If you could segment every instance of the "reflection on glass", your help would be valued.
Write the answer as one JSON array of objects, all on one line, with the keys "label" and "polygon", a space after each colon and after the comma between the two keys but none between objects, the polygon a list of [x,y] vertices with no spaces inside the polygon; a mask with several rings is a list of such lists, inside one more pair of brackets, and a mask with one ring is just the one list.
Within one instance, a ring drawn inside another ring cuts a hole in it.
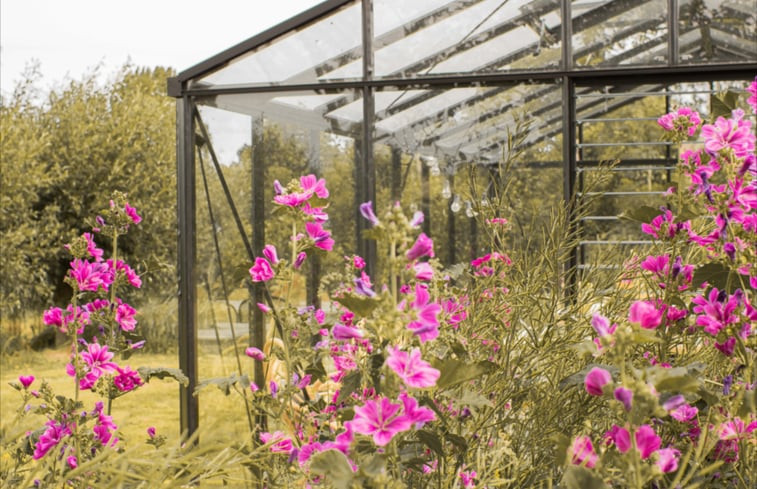
[{"label": "reflection on glass", "polygon": [[757,57],[757,0],[681,0],[679,14],[679,59],[681,63],[689,63],[755,61]]},{"label": "reflection on glass", "polygon": [[572,16],[574,20],[572,43],[574,63],[576,67],[595,67],[629,65],[651,65],[667,63],[667,16],[668,4],[667,0],[652,0],[637,2],[622,2],[586,0],[572,0]]}]

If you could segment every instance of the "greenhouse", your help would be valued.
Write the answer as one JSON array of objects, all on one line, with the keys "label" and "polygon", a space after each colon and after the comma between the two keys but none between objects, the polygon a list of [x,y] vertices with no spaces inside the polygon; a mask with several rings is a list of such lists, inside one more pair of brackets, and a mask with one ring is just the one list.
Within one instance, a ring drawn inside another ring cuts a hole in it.
[{"label": "greenhouse", "polygon": [[[686,104],[708,115],[714,95],[744,88],[757,74],[757,1],[749,0],[328,0],[183,72],[168,80],[168,94],[177,99],[180,366],[191,381],[181,392],[181,431],[194,432],[202,421],[200,404],[192,392],[208,373],[198,371],[198,357],[209,352],[220,357],[233,372],[227,345],[240,339],[262,350],[266,333],[265,314],[256,304],[272,299],[260,283],[250,283],[247,271],[268,243],[287,250],[287,230],[280,229],[273,205],[274,186],[311,173],[325,179],[330,191],[329,222],[336,257],[309,256],[301,270],[301,303],[319,306],[326,299],[320,285],[343,256],[361,255],[371,276],[381,271],[380,249],[363,234],[370,225],[357,208],[369,200],[380,217],[397,201],[409,212],[423,211],[422,231],[436,241],[437,259],[448,268],[486,253],[481,225],[476,218],[495,197],[503,198],[510,212],[513,244],[539,247],[532,234],[545,209],[564,201],[569,211],[591,196],[594,203],[579,220],[580,241],[566,261],[564,269],[576,271],[561,278],[566,288],[580,287],[583,272],[619,265],[605,258],[606,248],[635,250],[650,243],[638,226],[618,216],[643,205],[657,207],[664,204],[679,154],[671,143],[660,140],[656,118]],[[258,367],[253,380],[263,386],[265,373]],[[593,176],[608,171],[607,179]]]}]

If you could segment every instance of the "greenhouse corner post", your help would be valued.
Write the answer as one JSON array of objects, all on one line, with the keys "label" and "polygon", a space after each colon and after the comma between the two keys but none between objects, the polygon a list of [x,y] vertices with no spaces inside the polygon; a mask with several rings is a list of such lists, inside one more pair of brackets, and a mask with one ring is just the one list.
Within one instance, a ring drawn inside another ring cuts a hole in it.
[{"label": "greenhouse corner post", "polygon": [[[373,37],[374,33],[373,10],[373,0],[362,0],[362,33],[363,55],[363,80],[365,84],[362,88],[363,102],[362,147],[362,155],[363,183],[356,182],[357,191],[362,188],[364,193],[361,197],[361,202],[372,201],[375,210],[379,208],[379,204],[376,200],[376,184],[373,141],[374,135],[375,113],[374,88],[369,82],[373,80],[374,68]],[[372,277],[376,274],[377,256],[376,241],[368,240],[359,235],[358,242],[363,241],[368,274]],[[357,227],[359,234],[361,228]]]},{"label": "greenhouse corner post", "polygon": [[199,425],[199,403],[197,398],[193,395],[197,381],[196,311],[197,307],[196,286],[196,226],[195,177],[195,144],[193,114],[193,102],[189,96],[185,95],[177,101],[177,187],[178,237],[178,269],[179,287],[178,310],[179,366],[188,379],[188,384],[180,386],[180,427],[182,436],[188,438],[194,434]]},{"label": "greenhouse corner post", "polygon": [[[571,235],[575,236],[576,226],[573,220],[575,213],[576,148],[575,139],[576,134],[575,127],[576,112],[575,95],[575,82],[569,74],[562,76],[562,98],[563,102],[562,125],[563,175],[563,197],[568,209],[568,217],[571,223]],[[563,69],[568,74],[573,68],[573,53],[572,46],[573,26],[571,1],[562,0],[562,19],[561,40]],[[574,247],[570,252],[570,256],[564,266],[563,285],[566,298],[573,298],[577,292],[578,270],[578,248]]]}]

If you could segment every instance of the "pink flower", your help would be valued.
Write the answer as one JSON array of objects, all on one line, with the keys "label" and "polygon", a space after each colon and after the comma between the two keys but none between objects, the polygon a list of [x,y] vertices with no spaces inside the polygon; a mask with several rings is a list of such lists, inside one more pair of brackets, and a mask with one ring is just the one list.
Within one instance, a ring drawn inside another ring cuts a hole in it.
[{"label": "pink flower", "polygon": [[67,465],[72,469],[74,469],[78,467],[77,457],[73,456],[68,456],[66,460]]},{"label": "pink flower", "polygon": [[703,327],[704,331],[714,336],[731,324],[738,322],[738,315],[734,313],[741,301],[742,294],[735,293],[730,296],[724,291],[720,292],[717,288],[713,288],[710,292],[707,298],[698,295],[692,299],[692,303],[696,305],[692,309],[697,315],[696,324]]},{"label": "pink flower", "polygon": [[54,420],[49,420],[46,424],[47,428],[39,438],[35,445],[35,449],[32,457],[37,460],[45,456],[51,448],[55,447],[61,441],[63,437],[71,434],[69,427],[58,423]]},{"label": "pink flower", "polygon": [[123,273],[129,283],[136,288],[140,288],[142,283],[141,279],[131,267],[123,261],[119,260],[116,263],[115,269],[114,271],[113,260],[109,259],[106,263],[108,268],[108,275],[109,279],[108,284],[112,283],[115,279],[116,271],[124,272]]},{"label": "pink flower", "polygon": [[334,245],[334,241],[331,237],[331,233],[328,231],[323,229],[320,223],[316,222],[307,222],[305,225],[306,231],[313,241],[315,246],[326,251],[331,251]]},{"label": "pink flower", "polygon": [[414,265],[415,277],[418,280],[424,281],[428,281],[432,279],[433,275],[433,269],[429,263],[425,262],[419,262]]},{"label": "pink flower", "polygon": [[293,449],[292,439],[285,437],[284,433],[280,431],[275,431],[274,433],[262,432],[260,434],[260,440],[265,444],[271,444],[270,448],[271,452],[278,453],[291,453]]},{"label": "pink flower", "polygon": [[475,479],[477,476],[477,471],[462,471],[460,475],[462,487],[467,489],[475,487]]},{"label": "pink flower", "polygon": [[721,151],[726,148],[730,148],[737,158],[744,158],[754,151],[755,141],[755,137],[752,133],[751,128],[751,122],[747,120],[742,120],[743,115],[743,111],[737,109],[733,111],[733,117],[729,120],[719,116],[714,124],[703,125],[701,133],[705,141],[705,150],[711,155],[716,156]]},{"label": "pink flower", "polygon": [[271,264],[276,265],[279,261],[277,254],[277,250],[276,250],[275,246],[269,244],[264,247],[262,252],[265,257]]},{"label": "pink flower", "polygon": [[274,277],[274,272],[269,262],[264,258],[256,257],[254,265],[250,268],[249,272],[251,276],[253,282],[266,282]]},{"label": "pink flower", "polygon": [[361,330],[339,323],[335,323],[331,331],[333,338],[339,340],[343,340],[356,339],[363,338],[363,333]]},{"label": "pink flower", "polygon": [[636,447],[640,454],[642,459],[646,459],[660,447],[661,441],[660,437],[656,435],[655,431],[648,425],[642,425],[635,432]]},{"label": "pink flower", "polygon": [[688,404],[684,404],[669,411],[670,416],[680,422],[687,422],[696,417],[698,413],[698,409]]},{"label": "pink flower", "polygon": [[359,205],[359,210],[362,216],[367,220],[374,226],[378,225],[380,223],[378,219],[373,210],[372,201],[368,201]]},{"label": "pink flower", "polygon": [[88,233],[85,233],[81,236],[87,241],[87,251],[90,256],[95,259],[96,262],[102,262],[102,258],[104,251],[96,246],[95,242],[94,242],[92,234]]},{"label": "pink flower", "polygon": [[264,313],[268,313],[271,311],[270,307],[263,303],[258,303],[256,304],[258,308],[258,309],[262,311]]},{"label": "pink flower", "polygon": [[116,322],[118,323],[122,330],[126,331],[130,331],[134,330],[137,322],[135,318],[136,310],[129,305],[124,303],[125,304],[120,304],[116,310],[115,317]]},{"label": "pink flower", "polygon": [[24,389],[26,389],[34,382],[35,378],[35,377],[31,375],[27,376],[23,376],[23,375],[18,377],[19,382],[21,383]]},{"label": "pink flower", "polygon": [[656,452],[658,456],[656,463],[657,465],[663,473],[667,473],[676,471],[678,467],[678,458],[680,454],[680,451],[674,448],[670,448],[661,449]]},{"label": "pink flower", "polygon": [[618,326],[613,324],[611,327],[609,320],[605,317],[599,314],[595,314],[592,318],[591,323],[592,326],[600,338],[601,337],[608,336],[613,334]]},{"label": "pink flower", "polygon": [[655,329],[661,322],[663,310],[659,309],[650,301],[636,301],[631,306],[629,312],[629,322],[638,323],[643,329]]},{"label": "pink flower", "polygon": [[354,256],[353,257],[353,265],[355,269],[362,270],[365,266],[366,264],[363,258],[357,255],[356,255]]},{"label": "pink flower", "polygon": [[603,387],[612,380],[611,374],[606,370],[599,367],[595,367],[585,376],[585,389],[590,395],[599,396],[603,395]]},{"label": "pink flower", "polygon": [[134,224],[138,224],[141,222],[142,218],[138,215],[137,210],[133,207],[132,207],[127,203],[125,203],[124,210],[127,216],[132,220]]},{"label": "pink flower", "polygon": [[131,391],[138,386],[142,385],[143,381],[137,372],[132,370],[129,366],[123,367],[125,368],[117,367],[118,375],[113,378],[114,384],[120,391],[125,392]]},{"label": "pink flower", "polygon": [[428,256],[432,258],[435,256],[433,248],[433,240],[424,233],[421,233],[416,240],[412,247],[407,251],[406,256],[409,261],[415,260],[423,256]]},{"label": "pink flower", "polygon": [[630,449],[631,445],[630,433],[624,428],[617,425],[613,425],[613,427],[604,435],[608,440],[608,444],[613,443],[621,453],[626,453]]},{"label": "pink flower", "polygon": [[70,265],[69,276],[75,280],[79,291],[89,291],[96,292],[100,286],[107,290],[110,283],[108,269],[107,265],[100,263],[93,263],[76,258]]},{"label": "pink flower", "polygon": [[615,389],[614,394],[615,399],[622,403],[626,411],[630,411],[632,407],[633,391],[624,387],[619,387]]},{"label": "pink flower", "polygon": [[403,405],[392,403],[387,397],[382,397],[379,401],[373,400],[369,400],[362,406],[358,406],[354,408],[354,417],[351,422],[352,429],[357,433],[372,436],[375,444],[379,446],[386,446],[397,433],[408,430],[412,424],[412,420],[406,416],[398,413]]},{"label": "pink flower", "polygon": [[405,392],[401,392],[398,398],[403,404],[404,411],[404,415],[410,419],[412,424],[416,429],[420,429],[428,422],[434,421],[436,418],[434,411],[427,407],[419,407],[416,399],[410,396]]},{"label": "pink flower", "polygon": [[582,465],[592,469],[598,460],[598,457],[595,452],[590,438],[586,436],[577,436],[569,449],[569,454],[571,458],[571,463],[575,465]]},{"label": "pink flower", "polygon": [[246,348],[245,353],[247,356],[259,361],[263,361],[265,358],[265,354],[259,349],[255,347],[250,347]]},{"label": "pink flower", "polygon": [[688,107],[684,107],[661,117],[656,122],[667,131],[674,131],[681,135],[693,136],[697,130],[702,121],[698,113]]},{"label": "pink flower", "polygon": [[752,107],[753,112],[757,114],[757,77],[755,77],[755,80],[751,83],[746,91],[752,95],[747,99],[747,103]]},{"label": "pink flower", "polygon": [[409,225],[413,228],[418,228],[424,221],[424,215],[422,211],[416,211],[409,222]]},{"label": "pink flower", "polygon": [[150,438],[154,438],[156,435],[156,428],[152,426],[147,428],[147,433]]},{"label": "pink flower", "polygon": [[[101,346],[97,343],[89,343],[86,350],[81,353],[81,357],[85,364],[86,370],[85,376],[80,379],[80,388],[85,390],[90,389],[103,374],[115,372],[118,367],[116,363],[109,361],[113,358],[114,354],[108,351],[108,345]],[[67,368],[69,375],[75,375],[75,372]]]},{"label": "pink flower", "polygon": [[319,179],[313,174],[305,176],[301,176],[299,181],[304,192],[308,194],[308,198],[314,194],[318,197],[324,199],[329,198],[329,193],[326,187],[326,183],[324,179]]},{"label": "pink flower", "polygon": [[439,333],[438,329],[439,323],[437,316],[441,311],[441,306],[434,302],[430,302],[430,296],[426,287],[424,284],[416,284],[415,291],[415,299],[411,305],[416,312],[416,319],[408,324],[407,328],[414,332],[419,338],[422,343],[436,338]]},{"label": "pink flower", "polygon": [[390,353],[386,363],[403,381],[408,387],[422,388],[434,386],[440,375],[440,371],[434,368],[427,362],[421,359],[421,353],[419,349],[415,347],[409,354],[397,348],[390,347],[386,350]]},{"label": "pink flower", "polygon": [[294,269],[299,269],[302,265],[307,257],[307,254],[304,252],[300,252],[297,256],[293,265]]}]

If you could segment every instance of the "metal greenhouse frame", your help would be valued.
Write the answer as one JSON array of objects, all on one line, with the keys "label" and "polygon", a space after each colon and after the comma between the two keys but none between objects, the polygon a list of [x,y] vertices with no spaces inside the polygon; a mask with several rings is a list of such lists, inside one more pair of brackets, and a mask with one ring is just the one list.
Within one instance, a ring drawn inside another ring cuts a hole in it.
[{"label": "metal greenhouse frame", "polygon": [[[377,201],[377,183],[374,144],[390,146],[395,167],[399,167],[403,152],[414,152],[425,158],[443,157],[458,162],[496,165],[502,149],[497,137],[506,125],[510,111],[528,104],[539,105],[529,113],[538,119],[528,144],[535,145],[550,138],[562,147],[559,160],[548,163],[562,172],[562,194],[565,199],[582,190],[582,179],[601,158],[600,149],[611,146],[628,148],[633,143],[595,141],[583,130],[591,125],[624,122],[610,112],[632,103],[656,97],[669,109],[672,97],[687,97],[704,89],[687,89],[688,84],[707,83],[707,94],[716,91],[713,82],[751,80],[757,73],[757,0],[719,0],[710,12],[701,0],[385,0],[328,0],[189,69],[168,80],[168,94],[177,100],[177,125],[180,366],[191,382],[181,389],[181,432],[194,433],[199,426],[199,403],[193,393],[198,381],[197,301],[198,295],[196,197],[198,147],[206,145],[249,256],[259,253],[266,243],[264,233],[265,205],[261,185],[251,185],[251,236],[245,231],[198,107],[216,107],[255,118],[265,116],[296,122],[317,136],[319,130],[355,139],[355,202]],[[637,145],[659,150],[660,158],[629,157],[619,164],[620,171],[670,170],[678,158],[652,140]],[[365,223],[355,215],[356,249],[373,268],[377,249],[360,234]],[[581,269],[588,248],[608,241],[586,238],[567,265]],[[251,339],[259,342],[263,329],[262,312],[251,311]],[[263,182],[263,164],[252,156],[252,182]],[[660,192],[633,190],[614,192],[642,197]],[[264,289],[254,286],[252,302],[264,302]],[[609,215],[588,217],[590,222],[611,222],[617,217]],[[456,224],[452,216],[447,225],[453,234]],[[628,238],[621,243],[632,245],[644,243]],[[393,175],[391,197],[397,196]]]}]

